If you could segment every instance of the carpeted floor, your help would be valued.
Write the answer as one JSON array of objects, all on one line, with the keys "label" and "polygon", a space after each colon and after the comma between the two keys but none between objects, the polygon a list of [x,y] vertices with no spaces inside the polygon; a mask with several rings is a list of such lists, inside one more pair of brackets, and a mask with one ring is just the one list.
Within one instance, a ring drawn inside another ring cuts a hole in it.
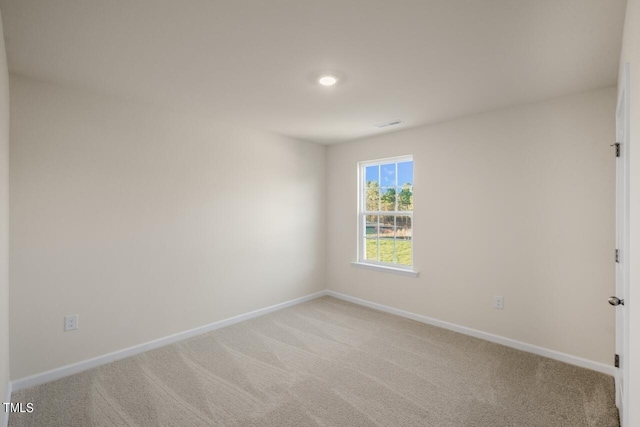
[{"label": "carpeted floor", "polygon": [[329,297],[318,299],[53,382],[15,393],[11,401],[34,402],[33,414],[13,414],[9,426],[409,426],[461,427],[466,426],[580,426],[618,426],[618,415],[614,403],[614,382],[609,376],[359,306]]}]

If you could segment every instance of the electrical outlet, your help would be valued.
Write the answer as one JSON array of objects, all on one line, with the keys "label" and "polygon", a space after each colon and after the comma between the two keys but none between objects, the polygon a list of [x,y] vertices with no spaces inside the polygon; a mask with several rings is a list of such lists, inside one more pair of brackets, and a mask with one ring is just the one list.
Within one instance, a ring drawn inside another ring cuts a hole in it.
[{"label": "electrical outlet", "polygon": [[76,314],[72,314],[74,315],[69,315],[65,316],[64,321],[64,330],[65,332],[75,330],[78,328],[78,315]]},{"label": "electrical outlet", "polygon": [[494,296],[494,308],[499,309],[503,309],[504,307],[504,301],[502,296]]}]

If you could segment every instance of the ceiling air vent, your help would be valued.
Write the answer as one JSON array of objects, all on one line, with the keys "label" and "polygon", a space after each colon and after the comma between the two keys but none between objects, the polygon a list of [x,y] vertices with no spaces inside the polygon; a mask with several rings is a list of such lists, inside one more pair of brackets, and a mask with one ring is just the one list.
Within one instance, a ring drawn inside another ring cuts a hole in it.
[{"label": "ceiling air vent", "polygon": [[383,123],[375,125],[375,126],[379,128],[383,128],[391,126],[400,125],[398,124],[404,123],[400,120],[394,120],[392,121]]}]

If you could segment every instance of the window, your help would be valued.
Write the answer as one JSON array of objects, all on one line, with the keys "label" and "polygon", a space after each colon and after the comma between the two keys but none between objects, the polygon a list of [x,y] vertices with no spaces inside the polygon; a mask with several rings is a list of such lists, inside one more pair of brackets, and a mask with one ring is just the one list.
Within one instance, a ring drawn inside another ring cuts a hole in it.
[{"label": "window", "polygon": [[413,265],[413,243],[412,239],[413,217],[413,158],[409,156],[400,157],[359,163],[359,197],[358,210],[359,230],[358,259],[359,263],[369,264],[411,270]]}]

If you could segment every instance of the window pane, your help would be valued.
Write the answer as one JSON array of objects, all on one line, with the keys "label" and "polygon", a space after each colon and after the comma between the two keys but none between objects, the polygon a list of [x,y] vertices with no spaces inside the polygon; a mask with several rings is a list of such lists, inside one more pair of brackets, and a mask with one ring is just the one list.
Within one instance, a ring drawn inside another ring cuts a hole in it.
[{"label": "window pane", "polygon": [[364,250],[366,260],[374,261],[378,261],[378,239],[364,238],[365,246],[365,252]]},{"label": "window pane", "polygon": [[377,238],[378,236],[378,216],[376,215],[367,215],[366,217],[365,232],[365,237],[370,238]]},{"label": "window pane", "polygon": [[379,240],[380,246],[380,254],[379,254],[381,262],[392,263],[394,262],[394,238],[382,238]]},{"label": "window pane", "polygon": [[395,226],[395,220],[394,216],[380,216],[380,254],[379,252],[380,261],[390,263],[394,263],[394,248]]},{"label": "window pane", "polygon": [[378,164],[373,166],[367,166],[365,172],[365,183],[374,182],[379,184],[379,168]]},{"label": "window pane", "polygon": [[401,187],[398,187],[396,191],[397,191],[398,207],[397,211],[413,211],[413,186],[409,184],[405,184]]},{"label": "window pane", "polygon": [[367,184],[365,196],[366,197],[365,202],[365,209],[368,211],[379,211],[380,209],[379,203],[380,199],[380,191],[378,182],[368,181]]},{"label": "window pane", "polygon": [[381,207],[380,210],[385,211],[392,211],[396,210],[396,188],[380,188],[380,202]]},{"label": "window pane", "polygon": [[380,224],[379,233],[380,237],[388,237],[393,238],[395,234],[394,231],[395,227],[394,220],[394,215],[386,215],[384,216],[380,216]]},{"label": "window pane", "polygon": [[397,263],[404,265],[412,265],[412,218],[409,216],[396,216],[396,249]]},{"label": "window pane", "polygon": [[397,186],[401,187],[407,184],[413,185],[413,161],[398,163],[397,180]]},{"label": "window pane", "polygon": [[397,187],[396,174],[396,163],[391,163],[389,164],[384,164],[380,166],[380,185],[383,187]]}]

